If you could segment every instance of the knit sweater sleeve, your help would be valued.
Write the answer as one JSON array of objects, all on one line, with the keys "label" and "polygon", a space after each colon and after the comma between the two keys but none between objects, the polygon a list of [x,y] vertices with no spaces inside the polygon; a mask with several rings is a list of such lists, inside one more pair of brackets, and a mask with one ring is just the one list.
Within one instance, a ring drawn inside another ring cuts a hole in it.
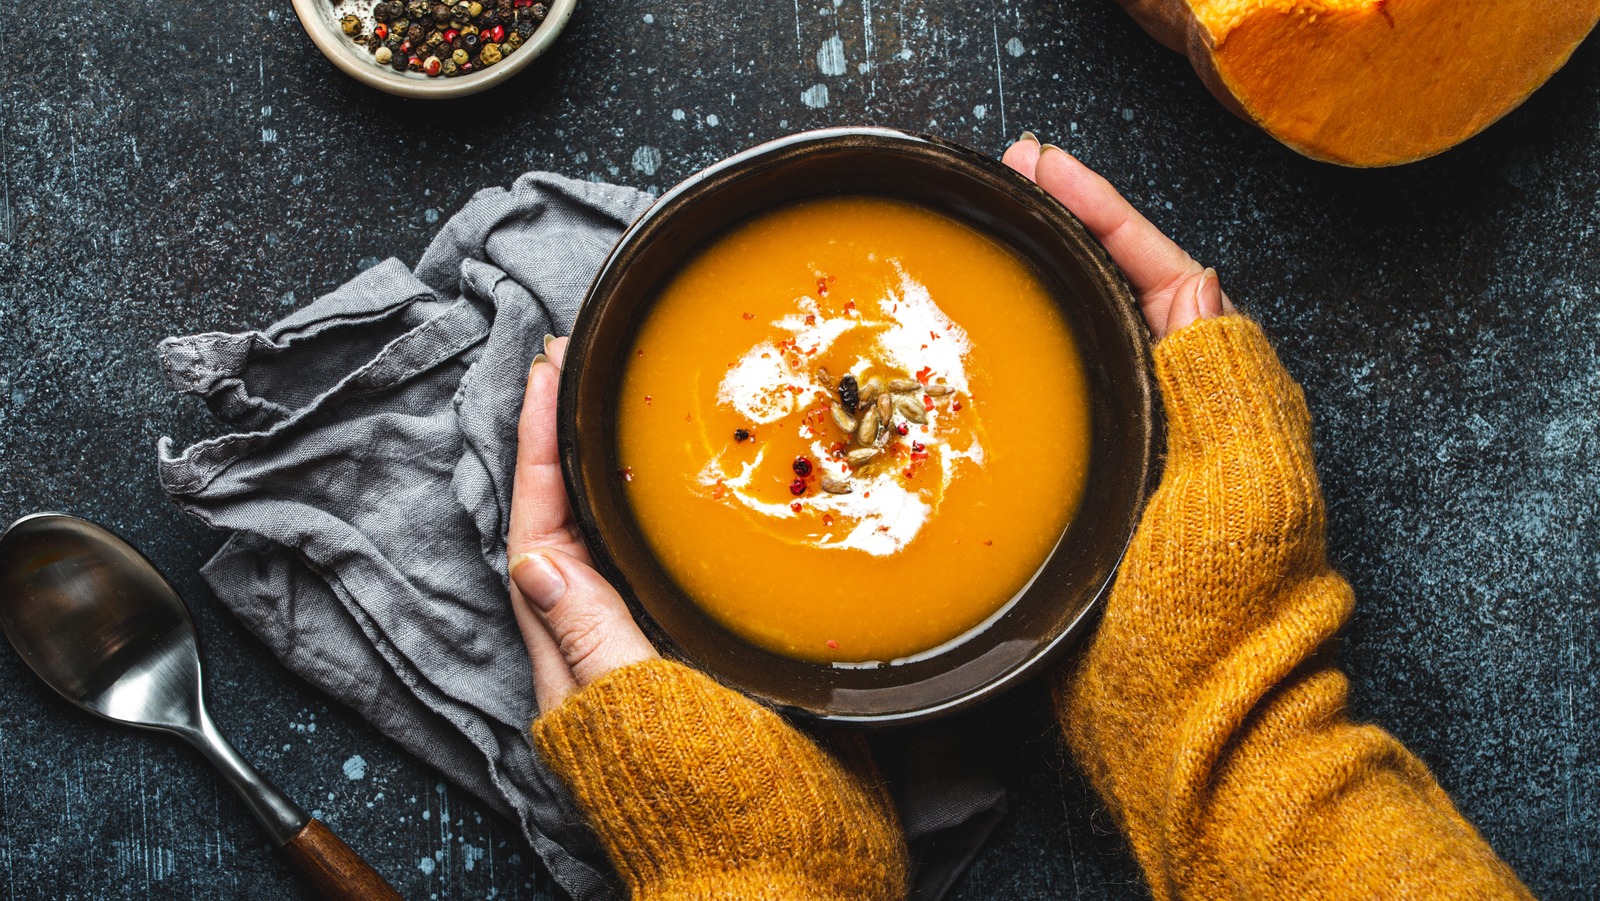
[{"label": "knit sweater sleeve", "polygon": [[841,745],[846,766],[770,712],[681,664],[658,660],[619,669],[586,687],[534,722],[533,733],[539,752],[574,792],[635,901],[898,901],[906,892],[907,858],[894,810],[862,745]]},{"label": "knit sweater sleeve", "polygon": [[1227,316],[1185,327],[1156,346],[1156,366],[1169,420],[1169,451],[1165,472],[1133,540],[1100,625],[1081,658],[1058,676],[1055,697],[1067,743],[1127,835],[1157,899],[1532,898],[1453,805],[1422,762],[1381,729],[1352,722],[1346,712],[1347,681],[1325,652],[1352,610],[1352,589],[1325,561],[1325,514],[1313,462],[1309,419],[1302,392],[1283,369],[1258,326],[1241,316]]}]

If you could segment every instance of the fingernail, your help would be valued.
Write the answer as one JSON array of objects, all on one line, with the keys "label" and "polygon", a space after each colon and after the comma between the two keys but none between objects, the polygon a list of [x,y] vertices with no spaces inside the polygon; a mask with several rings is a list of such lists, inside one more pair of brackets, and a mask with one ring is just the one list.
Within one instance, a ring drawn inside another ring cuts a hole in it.
[{"label": "fingernail", "polygon": [[541,352],[534,356],[531,366],[536,366],[541,363],[549,363],[550,361],[548,357],[545,353]]},{"label": "fingernail", "polygon": [[1213,319],[1222,315],[1222,298],[1216,271],[1208,266],[1203,272],[1196,288],[1196,305],[1199,318],[1204,319]]},{"label": "fingernail", "polygon": [[1053,151],[1061,154],[1071,159],[1075,159],[1071,154],[1058,146],[1051,143],[1046,143],[1041,145],[1041,153],[1048,151]]},{"label": "fingernail", "polygon": [[560,572],[546,555],[539,553],[518,554],[510,563],[510,575],[521,594],[541,612],[549,612],[565,593],[567,585]]},{"label": "fingernail", "polygon": [[1037,136],[1031,131],[1026,130],[1020,134],[1019,142],[1030,142],[1039,143]]},{"label": "fingernail", "polygon": [[551,343],[557,338],[554,334],[546,333],[543,339],[543,347],[546,352],[548,352]]}]

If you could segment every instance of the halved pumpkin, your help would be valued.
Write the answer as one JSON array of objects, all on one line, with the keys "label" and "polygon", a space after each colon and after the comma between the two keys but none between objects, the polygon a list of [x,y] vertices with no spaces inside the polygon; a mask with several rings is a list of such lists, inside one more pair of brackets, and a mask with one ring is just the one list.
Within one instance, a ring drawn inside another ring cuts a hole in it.
[{"label": "halved pumpkin", "polygon": [[1429,157],[1468,139],[1519,105],[1565,63],[1600,18],[1600,0],[1121,0],[1142,26],[1161,42],[1187,55],[1211,91],[1233,110],[1305,156],[1350,166],[1388,166]]}]

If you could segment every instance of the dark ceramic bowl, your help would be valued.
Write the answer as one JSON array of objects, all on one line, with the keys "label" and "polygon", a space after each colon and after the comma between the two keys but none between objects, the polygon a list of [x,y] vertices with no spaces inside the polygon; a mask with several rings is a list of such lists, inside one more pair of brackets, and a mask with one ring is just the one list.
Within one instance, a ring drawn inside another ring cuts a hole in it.
[{"label": "dark ceramic bowl", "polygon": [[[1088,630],[1130,538],[1153,478],[1158,430],[1148,336],[1129,287],[1104,251],[1069,212],[1037,187],[990,157],[934,138],[877,128],[842,128],[793,135],[744,152],[700,172],[666,194],[624,234],[594,280],[574,328],[559,395],[559,441],[564,472],[576,515],[598,567],[632,602],[637,617],[658,648],[785,712],[838,723],[888,725],[926,719],[963,709],[1040,672]],[[1029,262],[1051,291],[1083,354],[1092,394],[1092,451],[1086,491],[1078,513],[1034,576],[1000,618],[964,642],[927,660],[867,669],[803,662],[769,653],[739,639],[702,612],[660,565],[635,521],[618,472],[617,396],[631,342],[657,296],[681,263],[736,224],[766,210],[810,197],[854,194],[904,199],[945,214],[997,240]]]}]

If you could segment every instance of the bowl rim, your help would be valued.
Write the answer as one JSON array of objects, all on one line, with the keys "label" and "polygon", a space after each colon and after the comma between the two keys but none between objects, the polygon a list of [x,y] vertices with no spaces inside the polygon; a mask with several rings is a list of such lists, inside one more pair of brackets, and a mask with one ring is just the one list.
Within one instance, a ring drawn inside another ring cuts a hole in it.
[{"label": "bowl rim", "polygon": [[[993,678],[932,704],[886,713],[834,713],[786,704],[731,680],[732,687],[762,704],[806,721],[861,728],[897,727],[939,718],[973,707],[1035,677],[1086,635],[1110,594],[1145,506],[1161,478],[1166,427],[1154,371],[1152,338],[1127,279],[1102,245],[1072,212],[1038,186],[998,160],[966,146],[931,135],[880,126],[841,126],[795,133],[748,148],[696,172],[664,193],[623,231],[591,281],[573,327],[563,368],[571,374],[582,370],[589,351],[588,337],[598,319],[595,293],[615,276],[637,237],[694,195],[704,183],[735,173],[765,157],[833,145],[854,145],[864,139],[884,142],[884,146],[927,146],[1001,178],[1040,204],[1056,225],[1064,228],[1084,248],[1116,303],[1112,311],[1133,336],[1143,417],[1149,424],[1142,459],[1143,477],[1130,516],[1131,524],[1111,567],[1080,612],[1015,666]],[[607,545],[582,477],[577,434],[578,377],[567,377],[560,380],[557,413],[557,438],[565,488],[582,536],[590,548],[597,568],[612,582],[627,581]],[[627,596],[630,611],[652,637],[664,638],[663,656],[694,663],[637,598]],[[1039,566],[1060,551],[1059,543]]]},{"label": "bowl rim", "polygon": [[499,63],[481,71],[453,78],[412,77],[409,73],[399,73],[373,62],[364,51],[345,37],[332,18],[331,0],[292,0],[292,6],[304,30],[312,42],[335,67],[361,83],[390,94],[414,99],[435,100],[451,99],[480,92],[507,80],[544,53],[557,39],[576,10],[578,0],[551,0],[547,17],[529,40]]}]

